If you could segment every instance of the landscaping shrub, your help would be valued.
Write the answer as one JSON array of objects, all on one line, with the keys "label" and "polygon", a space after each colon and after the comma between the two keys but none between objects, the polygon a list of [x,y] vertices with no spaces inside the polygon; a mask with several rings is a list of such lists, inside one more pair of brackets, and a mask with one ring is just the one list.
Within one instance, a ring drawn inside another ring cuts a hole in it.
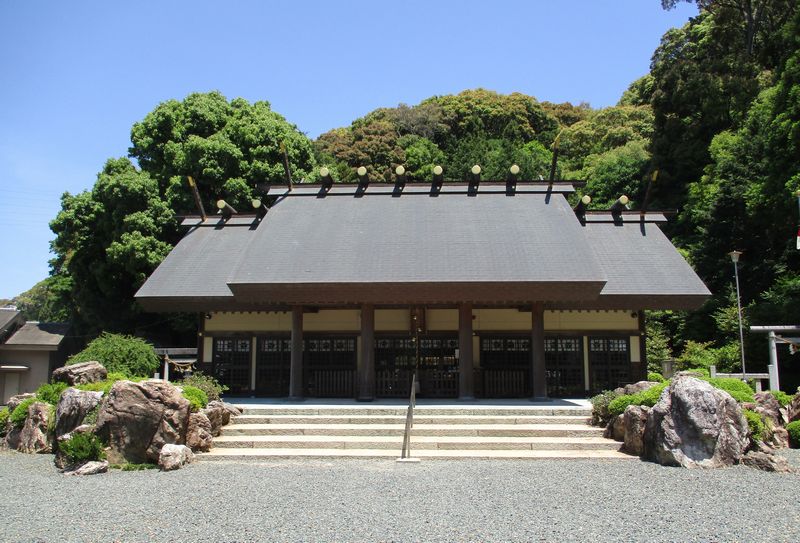
[{"label": "landscaping shrub", "polygon": [[4,436],[7,432],[7,426],[10,414],[8,407],[3,407],[0,411],[0,437]]},{"label": "landscaping shrub", "polygon": [[791,447],[796,448],[800,448],[800,420],[787,424],[786,428],[789,434],[790,442]]},{"label": "landscaping shrub", "polygon": [[59,449],[68,459],[71,463],[76,464],[92,461],[101,460],[104,456],[103,445],[100,439],[92,433],[73,433],[69,439],[59,443]]},{"label": "landscaping shrub", "polygon": [[604,391],[590,399],[593,407],[592,412],[592,424],[598,426],[605,425],[610,421],[611,416],[608,410],[609,403],[619,395],[612,391]]},{"label": "landscaping shrub", "polygon": [[623,414],[628,405],[638,405],[650,407],[654,406],[658,401],[664,389],[668,386],[668,382],[663,382],[643,391],[632,395],[623,395],[618,397],[611,401],[608,407],[609,414],[613,417]]},{"label": "landscaping shrub", "polygon": [[152,345],[144,340],[136,337],[109,333],[104,333],[89,343],[85,349],[70,358],[67,364],[72,364],[89,361],[98,361],[110,372],[118,372],[128,377],[151,377],[158,369],[160,361]]},{"label": "landscaping shrub", "polygon": [[781,407],[785,407],[791,403],[793,396],[779,390],[770,390],[769,393],[780,403]]},{"label": "landscaping shrub", "polygon": [[228,390],[228,387],[220,384],[217,380],[210,376],[206,375],[201,372],[196,372],[191,375],[184,377],[182,380],[177,382],[176,384],[183,387],[190,386],[197,388],[205,392],[209,401],[219,401],[221,394]]},{"label": "landscaping shrub", "polygon": [[666,380],[663,376],[662,374],[655,372],[648,372],[647,377],[648,381],[661,383],[666,382]]},{"label": "landscaping shrub", "polygon": [[107,380],[77,385],[75,388],[86,391],[96,391],[103,392],[104,395],[107,395],[112,386],[119,380],[128,380],[134,382],[139,382],[147,379],[150,377],[128,377],[121,373],[116,372],[108,373]]},{"label": "landscaping shrub", "polygon": [[727,392],[736,400],[741,403],[744,402],[754,402],[754,391],[747,383],[735,378],[710,378],[706,380],[713,386]]},{"label": "landscaping shrub", "polygon": [[13,411],[10,416],[10,420],[13,425],[18,428],[22,428],[27,418],[30,405],[39,400],[35,398],[27,398],[20,403]]},{"label": "landscaping shrub", "polygon": [[198,411],[204,408],[208,403],[208,397],[204,391],[194,386],[186,386],[182,387],[182,395],[190,402],[192,411]]},{"label": "landscaping shrub", "polygon": [[38,400],[52,405],[57,405],[60,397],[63,391],[70,386],[65,383],[57,382],[58,383],[42,384],[36,392],[36,396]]},{"label": "landscaping shrub", "polygon": [[751,438],[755,441],[763,441],[764,434],[767,428],[760,414],[754,411],[747,409],[743,409],[746,418],[750,432]]}]

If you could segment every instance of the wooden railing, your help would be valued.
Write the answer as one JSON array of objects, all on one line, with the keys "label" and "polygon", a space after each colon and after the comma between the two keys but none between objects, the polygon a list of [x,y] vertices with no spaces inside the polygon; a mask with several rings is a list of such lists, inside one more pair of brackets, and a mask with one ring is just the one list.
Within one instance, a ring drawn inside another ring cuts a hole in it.
[{"label": "wooden railing", "polygon": [[398,398],[406,397],[409,393],[409,384],[412,378],[413,370],[396,369],[398,370],[380,370],[376,372],[376,396],[387,398],[393,397]]}]

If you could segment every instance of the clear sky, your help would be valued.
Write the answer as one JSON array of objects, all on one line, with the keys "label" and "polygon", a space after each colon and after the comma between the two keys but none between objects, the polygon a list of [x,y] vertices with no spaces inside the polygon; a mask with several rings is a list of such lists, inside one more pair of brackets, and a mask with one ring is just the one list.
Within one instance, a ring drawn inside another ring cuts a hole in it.
[{"label": "clear sky", "polygon": [[127,155],[131,126],[162,101],[172,98],[181,99],[191,92],[217,90],[228,96],[265,101],[312,138],[329,129],[344,125],[378,107],[417,103],[425,98],[480,87],[504,93],[519,91],[550,102],[588,102],[594,107],[613,106],[631,81],[647,73],[651,55],[666,29],[684,24],[697,10],[687,3],[670,12],[662,11],[659,0],[379,1],[146,1],[137,2],[2,0],[0,8],[0,298],[9,298],[26,290],[48,275],[50,231],[47,224],[58,212],[60,194],[89,189],[107,158]]}]

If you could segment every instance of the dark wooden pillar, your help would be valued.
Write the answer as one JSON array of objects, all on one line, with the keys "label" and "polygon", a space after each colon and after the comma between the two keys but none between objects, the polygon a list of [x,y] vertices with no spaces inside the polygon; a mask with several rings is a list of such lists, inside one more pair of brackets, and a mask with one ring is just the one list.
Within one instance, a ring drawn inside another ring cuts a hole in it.
[{"label": "dark wooden pillar", "polygon": [[639,344],[640,354],[640,365],[638,375],[638,380],[646,380],[648,371],[648,363],[646,350],[647,346],[646,319],[644,310],[640,309],[638,312]]},{"label": "dark wooden pillar", "polygon": [[542,303],[539,302],[532,304],[531,356],[532,400],[547,400],[547,379],[545,363],[544,334],[544,312]]},{"label": "dark wooden pillar", "polygon": [[303,368],[303,310],[302,306],[292,306],[292,313],[291,348],[290,371],[290,399],[301,399],[304,395]]},{"label": "dark wooden pillar", "polygon": [[473,357],[473,337],[472,303],[463,303],[459,305],[459,399],[464,400],[470,400],[474,399],[474,380]]},{"label": "dark wooden pillar", "polygon": [[375,312],[373,304],[363,304],[361,308],[361,363],[358,369],[359,378],[358,379],[358,401],[370,401],[374,400],[375,394],[375,359],[374,336],[374,324]]}]

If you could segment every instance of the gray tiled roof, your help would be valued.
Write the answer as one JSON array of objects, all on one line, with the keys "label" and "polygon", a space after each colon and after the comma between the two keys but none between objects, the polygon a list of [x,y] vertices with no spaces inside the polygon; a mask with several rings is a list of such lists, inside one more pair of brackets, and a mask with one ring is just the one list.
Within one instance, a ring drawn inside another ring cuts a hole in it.
[{"label": "gray tiled roof", "polygon": [[584,228],[588,241],[604,271],[608,281],[602,291],[603,296],[661,296],[668,295],[707,296],[711,294],[704,284],[656,224],[632,222],[623,224],[587,222]]},{"label": "gray tiled roof", "polygon": [[252,219],[248,221],[238,221],[234,224],[223,226],[214,218],[209,221],[218,226],[204,226],[192,228],[148,279],[136,294],[137,298],[159,297],[174,298],[232,298],[232,294],[227,284],[239,260],[245,253],[245,249],[256,230],[251,228]]},{"label": "gray tiled roof", "polygon": [[209,219],[204,226],[193,226],[135,296],[146,308],[164,310],[246,309],[260,304],[315,303],[405,303],[420,295],[419,302],[440,303],[469,300],[477,303],[535,301],[589,302],[601,307],[605,298],[630,308],[698,305],[709,292],[656,225],[626,219],[623,227],[596,217],[581,226],[561,191],[519,190],[511,197],[502,190],[487,190],[474,195],[443,193],[433,197],[423,190],[411,190],[396,198],[383,189],[355,196],[355,185],[335,187],[322,198],[317,187],[300,187],[280,197],[260,224],[253,218],[238,216],[224,225],[218,218]]},{"label": "gray tiled roof", "polygon": [[46,346],[57,347],[61,342],[69,329],[69,324],[59,323],[49,323],[27,322],[22,326],[6,341],[5,345],[14,346]]}]

